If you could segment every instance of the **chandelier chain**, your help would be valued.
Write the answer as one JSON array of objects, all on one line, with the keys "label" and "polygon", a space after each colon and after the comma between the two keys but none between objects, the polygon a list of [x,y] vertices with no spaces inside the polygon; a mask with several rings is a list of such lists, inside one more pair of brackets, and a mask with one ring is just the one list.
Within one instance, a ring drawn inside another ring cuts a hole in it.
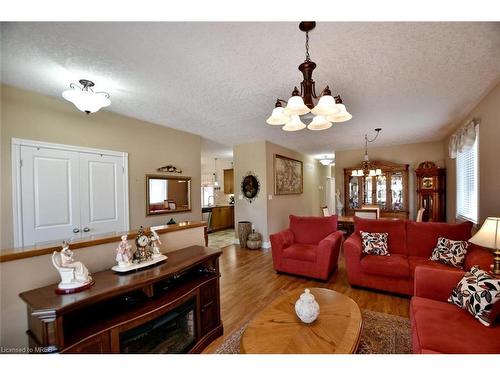
[{"label": "chandelier chain", "polygon": [[306,51],[306,61],[310,61],[309,48],[309,36],[307,31],[306,34],[306,41],[305,45]]}]

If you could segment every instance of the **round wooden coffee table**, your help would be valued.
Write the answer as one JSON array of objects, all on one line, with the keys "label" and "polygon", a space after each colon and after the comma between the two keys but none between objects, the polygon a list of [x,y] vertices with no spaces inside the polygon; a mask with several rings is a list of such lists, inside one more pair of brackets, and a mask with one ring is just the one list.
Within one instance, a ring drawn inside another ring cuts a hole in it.
[{"label": "round wooden coffee table", "polygon": [[359,342],[363,322],[359,307],[352,299],[338,292],[322,288],[310,288],[310,292],[314,295],[320,307],[320,313],[316,321],[310,324],[303,323],[295,314],[295,302],[305,290],[301,289],[290,292],[277,298],[268,306],[254,317],[245,330],[241,340],[241,353],[266,354],[297,354],[314,353],[347,354],[356,352]]}]

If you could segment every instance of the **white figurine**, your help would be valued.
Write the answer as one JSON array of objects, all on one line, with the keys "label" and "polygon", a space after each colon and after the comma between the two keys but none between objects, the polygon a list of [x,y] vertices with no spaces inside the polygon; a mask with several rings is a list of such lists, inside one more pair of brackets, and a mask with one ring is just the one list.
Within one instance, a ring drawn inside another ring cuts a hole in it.
[{"label": "white figurine", "polygon": [[161,244],[160,238],[159,236],[154,229],[151,229],[151,233],[152,233],[151,237],[152,249],[153,254],[153,258],[156,258],[160,256],[161,254],[159,247]]},{"label": "white figurine", "polygon": [[133,254],[132,253],[132,248],[130,244],[129,246],[127,239],[127,235],[122,235],[121,237],[121,241],[119,245],[116,250],[116,258],[115,258],[118,263],[118,266],[122,268],[130,266]]},{"label": "white figurine", "polygon": [[57,287],[61,290],[65,290],[78,289],[88,285],[90,286],[93,282],[89,272],[85,265],[81,262],[74,260],[73,253],[66,242],[63,242],[62,250],[58,253],[56,250],[52,256],[52,260],[53,264],[60,274],[61,281]]},{"label": "white figurine", "polygon": [[343,208],[344,206],[341,199],[340,195],[340,191],[341,190],[337,189],[336,194],[336,207],[337,215],[341,216],[342,214]]}]

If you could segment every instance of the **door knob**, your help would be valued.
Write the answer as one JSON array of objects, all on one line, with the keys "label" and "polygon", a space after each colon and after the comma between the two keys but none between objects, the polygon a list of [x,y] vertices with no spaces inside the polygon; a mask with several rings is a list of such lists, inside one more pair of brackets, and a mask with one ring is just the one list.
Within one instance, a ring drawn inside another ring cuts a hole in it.
[{"label": "door knob", "polygon": [[86,227],[82,230],[85,232],[89,232],[90,230],[90,228]]},{"label": "door knob", "polygon": [[78,233],[81,231],[77,228],[74,228],[73,231],[73,233]]}]

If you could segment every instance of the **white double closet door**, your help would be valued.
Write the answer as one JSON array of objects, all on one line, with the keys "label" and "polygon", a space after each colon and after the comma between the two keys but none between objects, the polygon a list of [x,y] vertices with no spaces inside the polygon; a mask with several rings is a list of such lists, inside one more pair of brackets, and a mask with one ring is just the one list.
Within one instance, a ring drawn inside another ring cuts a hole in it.
[{"label": "white double closet door", "polygon": [[127,231],[129,226],[128,213],[127,161],[126,153],[119,155],[100,154],[78,150],[37,147],[20,145],[20,198],[22,230],[22,246],[28,246],[33,244],[65,239],[70,241],[99,234]]}]

